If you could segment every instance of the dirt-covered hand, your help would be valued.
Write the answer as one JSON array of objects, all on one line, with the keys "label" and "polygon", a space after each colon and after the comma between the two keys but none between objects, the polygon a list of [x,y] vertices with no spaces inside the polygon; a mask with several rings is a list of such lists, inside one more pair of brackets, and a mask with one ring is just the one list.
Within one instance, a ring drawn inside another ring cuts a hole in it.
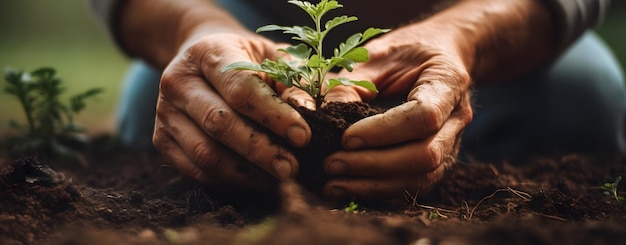
[{"label": "dirt-covered hand", "polygon": [[221,33],[209,35],[199,38],[185,47],[181,51],[166,68],[162,76],[157,106],[157,112],[153,142],[158,150],[172,161],[177,168],[183,173],[205,183],[240,185],[258,188],[276,178],[281,179],[288,178],[298,172],[297,160],[283,146],[273,143],[267,135],[271,132],[289,141],[295,147],[304,146],[310,139],[310,129],[300,115],[290,106],[277,96],[275,83],[253,72],[243,71],[219,72],[222,67],[237,61],[259,62],[266,58],[275,58],[277,44],[258,36]]},{"label": "dirt-covered hand", "polygon": [[[412,193],[425,191],[441,177],[444,169],[455,161],[462,131],[472,118],[469,96],[470,77],[465,64],[462,44],[464,40],[460,32],[445,30],[427,22],[422,24],[418,23],[397,29],[365,45],[370,53],[370,61],[357,66],[352,73],[345,72],[338,75],[355,79],[372,81],[380,91],[377,99],[383,100],[400,96],[407,99],[404,103],[390,109],[383,114],[376,115],[357,122],[347,129],[342,138],[342,144],[346,150],[334,154],[328,157],[324,164],[325,172],[335,177],[325,185],[325,194],[331,197],[381,198],[399,196],[406,190]],[[370,100],[376,95],[366,91],[358,91],[363,99]]]}]

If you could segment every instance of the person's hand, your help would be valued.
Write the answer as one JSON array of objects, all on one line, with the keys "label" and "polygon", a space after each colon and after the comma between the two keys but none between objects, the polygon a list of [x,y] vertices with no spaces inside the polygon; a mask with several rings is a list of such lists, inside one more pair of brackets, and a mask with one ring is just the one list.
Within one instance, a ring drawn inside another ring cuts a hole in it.
[{"label": "person's hand", "polygon": [[[413,194],[427,190],[441,177],[446,167],[455,161],[462,131],[472,118],[469,90],[470,78],[463,59],[463,50],[459,45],[465,41],[458,31],[447,32],[438,27],[427,24],[415,24],[391,32],[365,45],[370,53],[370,61],[357,66],[351,74],[343,70],[338,76],[359,80],[368,80],[375,83],[380,92],[378,99],[383,100],[400,96],[407,99],[401,105],[391,108],[384,113],[360,120],[347,129],[342,137],[342,144],[346,150],[330,155],[324,163],[325,171],[333,177],[325,186],[324,193],[331,197],[342,197],[379,198],[401,196],[405,190]],[[347,93],[345,87],[340,96],[328,94],[327,100],[357,101],[361,99],[370,100],[376,95],[363,90]]]},{"label": "person's hand", "polygon": [[260,62],[266,58],[275,59],[277,44],[259,36],[231,34],[214,34],[200,38],[186,46],[165,69],[161,79],[153,141],[156,148],[165,156],[184,174],[207,184],[227,184],[256,188],[265,188],[272,180],[289,178],[298,172],[298,165],[295,157],[282,146],[271,141],[267,132],[271,132],[287,140],[294,146],[301,147],[309,141],[311,133],[309,127],[299,114],[289,105],[279,98],[275,90],[280,87],[270,80],[248,71],[231,71],[223,73],[219,70],[229,64],[240,61]]}]

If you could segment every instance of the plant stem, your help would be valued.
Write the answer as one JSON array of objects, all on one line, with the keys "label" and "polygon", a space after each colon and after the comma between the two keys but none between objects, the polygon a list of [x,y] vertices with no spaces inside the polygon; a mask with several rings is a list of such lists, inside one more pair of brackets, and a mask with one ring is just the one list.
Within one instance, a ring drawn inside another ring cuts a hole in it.
[{"label": "plant stem", "polygon": [[[324,69],[317,68],[318,75],[318,79],[314,84],[316,90],[315,93],[316,109],[321,107],[323,102],[324,98],[322,91],[322,85],[324,81],[326,72]],[[320,59],[326,59],[323,55],[323,43],[324,35],[320,35],[317,45],[316,50],[318,54]],[[321,21],[322,15],[319,15],[315,20],[316,29],[317,33],[322,34],[321,25]]]},{"label": "plant stem", "polygon": [[324,101],[324,96],[320,94],[316,98],[315,96],[316,107],[315,107],[316,109],[321,108],[321,106]]},{"label": "plant stem", "polygon": [[28,91],[24,90],[21,90],[19,96],[18,95],[21,104],[25,113],[25,115],[27,119],[29,127],[29,134],[33,134],[35,130],[34,120],[33,117],[32,112],[32,108],[28,103],[27,99],[27,95]]}]

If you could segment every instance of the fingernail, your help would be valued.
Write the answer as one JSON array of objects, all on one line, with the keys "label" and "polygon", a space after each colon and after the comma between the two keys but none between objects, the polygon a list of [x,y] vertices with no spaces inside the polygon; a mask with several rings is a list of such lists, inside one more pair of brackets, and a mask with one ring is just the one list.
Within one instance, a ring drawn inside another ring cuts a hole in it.
[{"label": "fingernail", "polygon": [[276,159],[273,163],[273,168],[277,176],[281,179],[285,179],[291,177],[292,171],[292,167],[290,162],[286,160],[282,159]]},{"label": "fingernail", "polygon": [[287,132],[287,136],[290,141],[294,146],[298,147],[303,146],[306,142],[306,133],[305,129],[299,126],[293,125],[288,128]]},{"label": "fingernail", "polygon": [[346,171],[348,167],[346,163],[342,161],[336,160],[332,160],[328,163],[327,168],[328,175],[329,174],[334,174],[332,175],[340,174],[346,172]]},{"label": "fingernail", "polygon": [[345,146],[347,149],[356,149],[364,146],[365,144],[364,140],[362,138],[353,136],[346,139]]}]

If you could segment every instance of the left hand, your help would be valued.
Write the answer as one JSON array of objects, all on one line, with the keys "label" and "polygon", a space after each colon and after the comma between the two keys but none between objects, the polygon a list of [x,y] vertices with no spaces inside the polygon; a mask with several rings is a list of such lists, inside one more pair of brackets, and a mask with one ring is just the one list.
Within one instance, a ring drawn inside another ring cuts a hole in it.
[{"label": "left hand", "polygon": [[[328,157],[324,164],[325,172],[336,177],[325,185],[324,192],[328,197],[355,197],[368,199],[401,196],[405,190],[414,193],[428,190],[442,175],[446,167],[454,163],[458,149],[462,132],[472,119],[469,88],[470,80],[462,45],[466,43],[460,30],[442,31],[442,26],[436,26],[426,22],[400,28],[372,41],[365,46],[370,51],[370,61],[357,66],[351,74],[344,70],[337,76],[350,78],[354,80],[368,80],[375,83],[380,92],[380,99],[398,96],[406,96],[406,102],[383,113],[358,121],[346,130],[342,138],[342,144],[346,150],[335,153]],[[341,96],[329,94],[327,100],[355,101],[361,98],[371,99],[376,95],[351,87],[356,93],[347,93],[345,88],[341,90]]]}]

